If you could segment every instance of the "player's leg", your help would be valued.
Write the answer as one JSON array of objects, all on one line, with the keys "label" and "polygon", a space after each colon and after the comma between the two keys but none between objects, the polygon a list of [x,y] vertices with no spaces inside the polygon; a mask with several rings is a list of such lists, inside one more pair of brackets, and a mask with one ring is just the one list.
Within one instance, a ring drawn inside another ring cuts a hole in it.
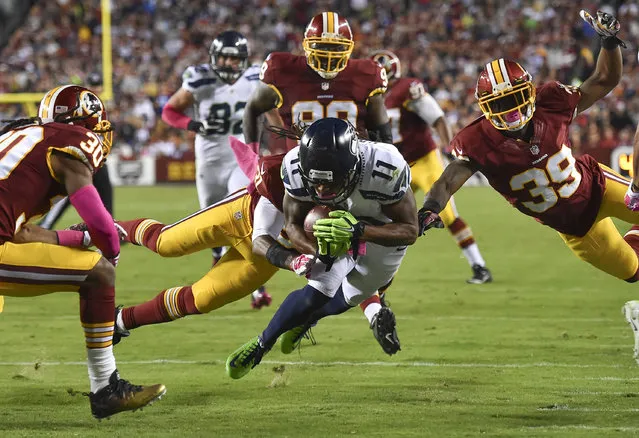
[{"label": "player's leg", "polygon": [[227,358],[226,367],[227,374],[234,379],[239,379],[245,375],[260,362],[262,358],[272,347],[282,334],[296,327],[304,325],[314,312],[326,304],[336,293],[343,280],[355,263],[349,255],[335,261],[330,270],[326,272],[326,267],[321,263],[316,263],[311,270],[309,282],[304,288],[291,292],[282,303],[264,331],[260,335],[255,337],[235,351]]},{"label": "player's leg", "polygon": [[[146,325],[169,322],[190,315],[208,313],[225,305],[247,296],[256,288],[270,279],[277,272],[278,268],[272,265],[264,258],[255,256],[247,258],[238,250],[239,244],[228,250],[217,264],[211,268],[207,274],[191,286],[175,287],[161,291],[156,297],[144,303],[119,310],[116,317],[117,333],[114,338],[116,344],[122,336],[128,336],[130,330]],[[250,248],[250,241],[248,237],[241,246]]]},{"label": "player's leg", "polygon": [[[466,282],[473,284],[480,284],[492,281],[492,277],[490,272],[487,268],[471,229],[459,215],[453,197],[451,197],[450,201],[440,213],[442,220],[462,251],[470,266],[473,272],[473,276]],[[444,169],[442,160],[438,150],[434,150],[418,160],[411,166],[412,186],[414,192],[418,188],[427,193],[435,182],[441,175]]]},{"label": "player's leg", "polygon": [[14,244],[9,242],[0,246],[0,263],[2,270],[0,277],[0,288],[5,296],[28,297],[63,291],[78,291],[80,300],[80,320],[84,330],[91,387],[90,400],[93,415],[98,418],[103,418],[122,411],[136,409],[146,405],[163,395],[165,391],[163,384],[146,387],[134,386],[119,377],[112,348],[112,338],[114,326],[115,270],[113,266],[96,252],[41,243]]},{"label": "player's leg", "polygon": [[[206,159],[206,154],[203,154],[203,158],[196,158],[196,187],[200,208],[203,209],[216,203],[223,199],[233,192],[228,190],[229,177],[231,176],[232,167],[226,166],[217,159]],[[225,249],[223,245],[216,247],[212,247],[212,264],[215,264],[222,256]]]},{"label": "player's leg", "polygon": [[148,248],[164,257],[177,257],[193,253],[204,249],[233,244],[234,239],[241,239],[250,235],[252,228],[250,222],[250,205],[251,199],[245,189],[233,194],[219,202],[192,214],[171,225],[166,225],[152,219],[138,219],[130,221],[116,221],[128,234],[125,240],[136,245],[142,245]]}]

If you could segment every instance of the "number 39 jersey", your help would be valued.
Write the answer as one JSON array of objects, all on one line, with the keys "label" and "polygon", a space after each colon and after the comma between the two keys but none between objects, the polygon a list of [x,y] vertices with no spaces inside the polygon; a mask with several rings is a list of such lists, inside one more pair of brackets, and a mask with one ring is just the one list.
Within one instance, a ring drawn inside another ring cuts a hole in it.
[{"label": "number 39 jersey", "polygon": [[492,187],[524,214],[534,217],[540,222],[564,234],[583,236],[592,226],[600,208],[605,184],[603,172],[596,160],[587,154],[575,159],[569,146],[568,129],[576,112],[580,97],[579,89],[551,81],[537,89],[536,108],[531,121],[534,131],[529,143],[508,138],[493,127],[486,118],[478,119],[460,131],[451,142],[453,152],[458,158],[471,161],[485,175]]},{"label": "number 39 jersey", "polygon": [[0,137],[0,244],[11,240],[22,224],[37,216],[48,212],[56,198],[67,194],[63,185],[53,177],[50,161],[51,150],[56,150],[67,154],[81,161],[94,173],[103,164],[102,145],[99,136],[83,127],[57,123],[49,123],[42,125],[34,125],[10,131]]},{"label": "number 39 jersey", "polygon": [[[359,139],[359,147],[362,164],[360,177],[356,188],[351,195],[344,203],[337,208],[349,211],[360,220],[375,225],[392,222],[381,210],[383,205],[396,203],[402,199],[410,187],[411,178],[410,167],[394,146]],[[299,146],[286,153],[282,167],[282,178],[286,192],[292,197],[301,201],[313,202],[302,182],[299,166]]]},{"label": "number 39 jersey", "polygon": [[213,71],[209,64],[188,67],[182,75],[182,88],[191,93],[195,100],[196,119],[216,132],[206,136],[196,135],[195,146],[196,158],[199,160],[218,161],[234,163],[235,159],[228,142],[228,136],[233,135],[242,139],[242,119],[247,100],[259,82],[259,65],[251,65],[234,84],[228,84],[220,79]]},{"label": "number 39 jersey", "polygon": [[[388,84],[385,70],[371,59],[350,59],[346,68],[331,80],[323,79],[308,66],[305,56],[294,55],[289,53],[276,52],[270,54],[262,65],[260,79],[279,95],[278,109],[287,128],[293,123],[301,122],[309,124],[321,118],[332,117],[347,119],[362,133],[366,132],[367,103],[369,98],[376,94],[384,93]],[[287,142],[289,150],[297,144],[292,141]]]}]

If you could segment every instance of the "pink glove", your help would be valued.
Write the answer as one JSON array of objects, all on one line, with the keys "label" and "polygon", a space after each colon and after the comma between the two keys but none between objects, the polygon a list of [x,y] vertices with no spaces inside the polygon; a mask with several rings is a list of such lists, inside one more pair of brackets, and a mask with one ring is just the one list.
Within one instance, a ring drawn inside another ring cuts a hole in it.
[{"label": "pink glove", "polygon": [[633,211],[639,211],[639,192],[635,192],[632,188],[633,184],[631,182],[625,195],[624,200],[627,208]]}]

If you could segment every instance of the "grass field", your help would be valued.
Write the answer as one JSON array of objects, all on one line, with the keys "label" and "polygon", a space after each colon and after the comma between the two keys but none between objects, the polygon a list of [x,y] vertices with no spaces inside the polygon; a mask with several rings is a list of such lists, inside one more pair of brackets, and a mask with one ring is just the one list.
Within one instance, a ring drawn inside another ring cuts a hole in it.
[{"label": "grass field", "polygon": [[[70,293],[30,299],[7,298],[5,312],[0,317],[0,436],[209,437],[322,437],[345,436],[385,437],[538,436],[631,436],[639,434],[639,369],[632,358],[632,335],[619,311],[625,301],[637,296],[636,287],[610,278],[575,258],[552,231],[519,214],[488,188],[467,188],[456,197],[463,216],[472,227],[496,282],[475,287],[463,283],[471,271],[446,231],[432,230],[410,250],[388,297],[397,316],[403,351],[391,358],[382,353],[359,309],[323,321],[315,330],[318,346],[303,346],[301,352],[286,356],[274,349],[263,363],[245,378],[235,382],[225,375],[224,362],[228,354],[263,328],[287,293],[302,283],[291,273],[281,271],[268,286],[275,299],[272,307],[252,312],[247,298],[208,315],[138,329],[115,350],[121,373],[135,383],[165,383],[169,391],[164,399],[141,412],[121,414],[99,423],[90,416],[88,400],[79,393],[89,390],[82,335],[77,315],[77,297]],[[125,246],[118,269],[117,303],[127,305],[143,302],[167,287],[189,284],[205,273],[211,260],[208,251],[180,259],[162,259],[146,249]],[[116,213],[118,218],[150,217],[169,223],[196,209],[194,187],[117,188]],[[78,220],[73,213],[66,214],[64,225]]]}]

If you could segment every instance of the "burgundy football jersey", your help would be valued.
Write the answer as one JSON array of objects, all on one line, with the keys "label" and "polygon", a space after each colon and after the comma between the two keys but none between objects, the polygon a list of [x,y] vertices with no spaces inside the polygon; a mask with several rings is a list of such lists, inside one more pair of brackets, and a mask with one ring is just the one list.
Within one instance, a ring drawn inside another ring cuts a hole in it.
[{"label": "burgundy football jersey", "polygon": [[605,187],[605,179],[602,171],[595,159],[587,155],[575,159],[572,155],[568,134],[568,128],[575,114],[580,97],[579,90],[553,81],[537,88],[536,109],[532,118],[534,133],[529,143],[508,138],[493,127],[486,118],[478,119],[460,131],[452,141],[453,152],[461,159],[465,159],[475,163],[494,189],[500,193],[514,206],[522,212],[564,234],[583,236],[592,226],[599,210]]},{"label": "burgundy football jersey", "polygon": [[57,150],[73,156],[87,165],[93,172],[101,166],[104,160],[101,141],[95,133],[82,127],[58,123],[50,123],[42,125],[33,125],[10,131],[0,137],[0,242],[11,241],[22,224],[37,216],[44,214],[49,211],[56,197],[66,195],[65,187],[52,176],[49,157],[52,150]]},{"label": "burgundy football jersey", "polygon": [[[360,134],[367,132],[365,122],[367,115],[366,105],[370,96],[386,92],[387,82],[385,70],[374,61],[367,59],[350,59],[346,68],[333,79],[327,80],[322,78],[308,66],[305,57],[281,52],[274,52],[269,55],[262,65],[260,79],[277,91],[280,97],[279,111],[287,128],[293,123],[303,122],[309,124],[323,117],[335,117],[349,120],[357,129]],[[289,151],[298,144],[292,140],[287,143]]]},{"label": "burgundy football jersey", "polygon": [[418,79],[410,78],[400,78],[388,90],[385,97],[385,105],[392,124],[393,141],[395,145],[402,154],[407,162],[411,164],[431,151],[436,149],[437,147],[432,137],[430,128],[426,122],[417,114],[407,109],[405,103],[411,99],[409,91],[410,87],[415,83],[422,83]]},{"label": "burgundy football jersey", "polygon": [[283,212],[283,200],[285,191],[281,176],[281,167],[285,154],[279,154],[260,157],[257,165],[256,174],[253,181],[249,185],[247,189],[252,198],[252,212],[261,196],[269,200],[279,211]]}]

